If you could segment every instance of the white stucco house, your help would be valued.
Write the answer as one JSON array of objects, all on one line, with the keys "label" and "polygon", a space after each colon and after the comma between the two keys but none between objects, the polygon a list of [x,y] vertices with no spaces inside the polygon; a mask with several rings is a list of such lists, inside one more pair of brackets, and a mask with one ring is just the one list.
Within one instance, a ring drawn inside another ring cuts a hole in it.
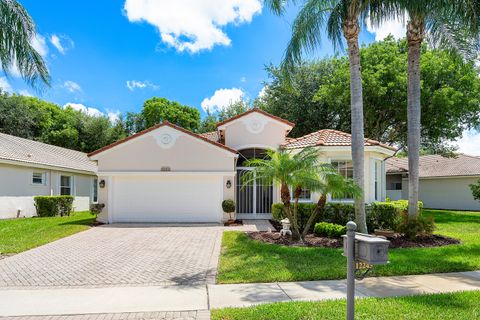
[{"label": "white stucco house", "polygon": [[[456,157],[445,157],[438,155],[428,155],[420,157],[419,168],[419,198],[423,203],[425,208],[438,209],[469,210],[480,210],[480,202],[474,199],[469,185],[477,182],[480,178],[480,158],[464,154],[460,154]],[[387,178],[387,196],[393,200],[404,199],[408,199],[408,158],[398,158],[394,157],[386,160]]]},{"label": "white stucco house", "polygon": [[89,205],[97,200],[97,182],[96,175],[97,167],[95,163],[88,158],[86,153],[80,152],[0,133],[0,219],[22,217],[30,217],[36,215],[33,197],[40,195],[75,195],[73,206],[76,211],[89,210]]},{"label": "white stucco house", "polygon": [[[265,150],[283,148],[297,150],[308,146],[318,148],[323,161],[332,163],[342,175],[351,177],[353,173],[351,158],[351,138],[349,134],[333,130],[321,130],[296,139],[286,137],[295,125],[256,108],[217,124],[217,131],[199,135],[167,122],[160,124],[90,153],[89,158],[98,163],[99,202],[106,205],[99,217],[100,221],[111,223],[116,222],[219,222],[227,218],[222,212],[221,203],[223,199],[235,199],[237,208],[237,219],[267,219],[271,217],[271,204],[279,201],[279,186],[265,186],[256,184],[242,188],[242,174],[251,169],[243,165],[246,159],[264,156]],[[395,149],[377,141],[365,139],[365,195],[367,202],[382,201],[386,195],[386,181],[384,159],[394,154]],[[319,195],[303,190],[302,201],[316,201]],[[352,201],[352,199],[333,199],[328,201]]]}]

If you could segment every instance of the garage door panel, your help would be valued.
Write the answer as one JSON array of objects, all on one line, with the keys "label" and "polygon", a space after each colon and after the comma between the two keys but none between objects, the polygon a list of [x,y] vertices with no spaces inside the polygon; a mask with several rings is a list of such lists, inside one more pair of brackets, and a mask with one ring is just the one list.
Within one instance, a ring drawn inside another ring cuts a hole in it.
[{"label": "garage door panel", "polygon": [[115,177],[113,184],[113,222],[220,222],[222,214],[221,209],[222,191],[222,178],[217,176],[191,175],[180,176],[167,176]]}]

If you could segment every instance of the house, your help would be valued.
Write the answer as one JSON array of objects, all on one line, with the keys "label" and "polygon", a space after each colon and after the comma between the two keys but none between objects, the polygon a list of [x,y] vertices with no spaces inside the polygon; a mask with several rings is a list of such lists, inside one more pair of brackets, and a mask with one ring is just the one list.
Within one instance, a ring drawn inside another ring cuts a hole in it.
[{"label": "house", "polygon": [[[459,154],[456,158],[449,158],[438,155],[429,155],[420,157],[419,170],[419,199],[422,200],[425,208],[440,209],[467,210],[480,210],[480,202],[474,199],[471,191],[469,185],[476,182],[480,179],[480,158],[463,154]],[[408,158],[397,158],[393,157],[386,161],[387,175],[387,196],[393,200],[402,199],[408,199]]]},{"label": "house", "polygon": [[[332,163],[342,175],[351,177],[353,173],[351,158],[351,138],[349,134],[333,130],[323,130],[295,139],[286,138],[295,124],[257,109],[253,109],[217,124],[216,131],[199,135],[167,122],[162,123],[88,154],[90,158],[98,163],[99,202],[106,205],[98,220],[105,222],[220,222],[228,217],[222,213],[221,202],[225,199],[236,199],[237,217],[241,219],[267,219],[271,217],[271,204],[280,200],[278,186],[264,185],[259,181],[244,187],[241,178],[250,168],[244,165],[246,159],[264,157],[266,150],[282,148],[296,150],[311,146],[319,149],[322,160]],[[384,158],[394,154],[394,149],[376,141],[365,139],[365,197],[368,202],[384,200],[386,195]],[[302,201],[316,201],[320,196],[305,189],[302,193]],[[328,201],[354,201],[351,199],[332,199]]]},{"label": "house", "polygon": [[10,135],[0,133],[0,219],[20,217],[30,217],[36,215],[33,197],[40,195],[75,195],[73,206],[76,211],[89,210],[89,205],[97,200],[96,164],[88,159],[87,154]]}]

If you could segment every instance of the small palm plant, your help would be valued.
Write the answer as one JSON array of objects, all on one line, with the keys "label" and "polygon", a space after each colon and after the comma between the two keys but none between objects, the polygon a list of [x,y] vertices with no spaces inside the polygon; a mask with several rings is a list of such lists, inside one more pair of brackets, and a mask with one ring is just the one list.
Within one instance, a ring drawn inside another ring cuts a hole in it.
[{"label": "small palm plant", "polygon": [[[308,232],[319,213],[324,209],[328,194],[335,196],[344,196],[346,195],[356,197],[361,194],[361,189],[350,179],[346,179],[342,176],[332,167],[328,164],[319,162],[319,153],[317,149],[311,148],[306,148],[299,152],[294,152],[285,150],[273,151],[267,151],[267,157],[264,159],[254,159],[246,161],[246,165],[255,168],[243,176],[245,186],[256,180],[264,181],[264,185],[275,184],[280,186],[281,190],[281,200],[284,206],[284,211],[285,215],[291,222],[292,230],[292,234],[295,239],[299,239],[303,242],[305,236]],[[300,229],[298,215],[298,203],[302,189],[307,189],[313,192],[318,192],[320,197],[314,209],[311,213],[302,231]],[[293,190],[293,206],[291,201],[292,197],[290,190]]]}]

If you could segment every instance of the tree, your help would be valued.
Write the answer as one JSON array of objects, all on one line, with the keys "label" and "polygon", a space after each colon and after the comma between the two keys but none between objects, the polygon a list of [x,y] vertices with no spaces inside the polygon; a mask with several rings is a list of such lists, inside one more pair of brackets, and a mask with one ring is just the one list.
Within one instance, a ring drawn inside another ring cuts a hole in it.
[{"label": "tree", "polygon": [[22,77],[30,85],[35,86],[39,81],[49,86],[50,80],[49,72],[42,57],[34,48],[31,43],[36,36],[36,30],[34,22],[22,5],[15,0],[0,0],[0,14],[2,21],[2,26],[0,29],[0,60],[3,71],[8,75],[12,67],[17,67]]},{"label": "tree", "polygon": [[348,86],[348,59],[328,58],[317,61],[307,62],[303,61],[294,66],[288,76],[278,67],[271,65],[266,67],[270,80],[265,86],[264,94],[255,101],[256,106],[272,114],[290,121],[296,124],[288,136],[295,137],[302,136],[321,129],[328,128],[344,131],[350,131],[350,109],[346,100],[336,103],[335,99],[347,95],[349,100],[348,87],[344,88],[347,92],[342,91],[340,95],[319,99],[314,99],[320,88],[329,84],[336,73],[342,70],[342,75],[346,75],[347,79],[342,78],[342,85]]},{"label": "tree", "polygon": [[[410,217],[418,217],[419,163],[421,136],[421,79],[420,68],[421,46],[428,32],[433,45],[446,47],[458,53],[462,53],[466,57],[472,51],[477,54],[474,49],[478,48],[476,41],[478,33],[480,7],[475,3],[468,1],[451,0],[443,1],[429,1],[399,0],[397,1],[379,1],[379,11],[390,14],[377,15],[373,14],[373,22],[379,24],[384,20],[392,17],[404,16],[405,12],[408,16],[407,29],[406,33],[408,48],[408,75],[407,98],[407,121],[408,133],[407,144],[408,148],[409,180],[408,213]],[[468,41],[472,38],[476,42]]]},{"label": "tree", "polygon": [[206,111],[206,115],[201,121],[200,126],[198,131],[201,133],[211,132],[216,130],[216,125],[218,121],[217,117],[214,113],[213,115],[209,110]]},{"label": "tree", "polygon": [[[461,137],[464,129],[474,128],[479,125],[480,101],[480,78],[477,69],[473,63],[463,61],[452,55],[446,50],[429,48],[423,44],[422,49],[423,58],[420,64],[422,79],[421,87],[422,91],[421,103],[425,116],[421,118],[422,128],[421,151],[445,152],[451,141]],[[407,93],[405,89],[407,85],[407,45],[406,40],[395,41],[392,36],[361,48],[362,73],[365,121],[365,136],[406,150],[407,140]],[[325,59],[336,66],[326,79],[319,83],[314,100],[321,102],[324,108],[337,112],[347,128],[336,127],[340,130],[348,130],[349,123],[346,119],[348,110],[344,106],[349,102],[348,83],[349,75],[347,58]],[[297,127],[303,125],[294,119],[288,119],[297,123]],[[315,103],[310,103],[306,108],[312,108]],[[335,128],[336,123],[330,123],[331,127]],[[282,104],[282,97],[277,104]],[[331,128],[327,126],[317,128]],[[312,67],[310,72],[314,72]]]},{"label": "tree", "polygon": [[168,121],[174,124],[195,132],[200,126],[200,112],[195,108],[179,104],[178,102],[170,101],[165,98],[159,98],[155,97],[145,101],[141,113],[144,123],[145,129],[164,121]]},{"label": "tree", "polygon": [[[324,208],[326,203],[327,195],[331,194],[335,196],[357,196],[361,193],[361,189],[350,179],[346,179],[342,176],[329,164],[319,162],[319,155],[318,150],[311,148],[305,148],[299,152],[295,152],[284,150],[275,151],[269,150],[265,159],[251,159],[247,161],[246,165],[254,168],[243,176],[244,181],[244,185],[248,185],[255,180],[260,180],[265,185],[278,184],[281,188],[281,199],[284,206],[284,210],[285,214],[291,222],[292,226],[292,233],[293,237],[302,241],[318,215]],[[320,193],[320,197],[315,208],[311,213],[303,230],[300,230],[298,219],[298,203],[302,189],[307,189],[311,191]],[[294,202],[292,206],[291,202],[292,196],[289,190],[293,190],[293,196]]]},{"label": "tree", "polygon": [[[326,25],[328,37],[333,41],[334,45],[342,45],[342,34],[347,43],[350,71],[351,126],[352,142],[352,156],[354,171],[354,179],[358,185],[364,187],[364,131],[362,85],[358,37],[360,31],[359,18],[363,14],[368,1],[352,0],[305,0],[292,26],[292,37],[287,47],[284,59],[281,67],[288,73],[295,64],[299,62],[303,51],[311,51],[319,45],[321,40],[321,29]],[[360,232],[367,232],[364,195],[360,195],[355,201],[356,221]],[[277,14],[283,13],[286,0],[265,0],[268,6]]]},{"label": "tree", "polygon": [[251,107],[249,101],[240,100],[230,104],[224,108],[219,111],[213,113],[209,110],[206,111],[206,115],[202,121],[201,120],[200,126],[198,132],[202,133],[214,131],[216,130],[216,124],[227,119],[248,111]]}]

